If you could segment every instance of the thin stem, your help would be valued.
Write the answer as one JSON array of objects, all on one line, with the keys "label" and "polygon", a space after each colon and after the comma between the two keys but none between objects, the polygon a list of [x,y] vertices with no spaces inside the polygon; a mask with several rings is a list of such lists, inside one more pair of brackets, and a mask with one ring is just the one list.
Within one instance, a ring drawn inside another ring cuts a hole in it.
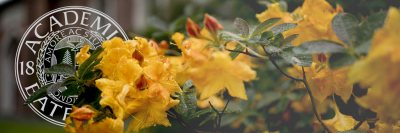
[{"label": "thin stem", "polygon": [[314,114],[319,122],[325,129],[328,133],[332,133],[328,128],[323,122],[317,110],[314,97],[311,91],[309,84],[308,85],[306,74],[304,70],[304,67],[302,67],[303,76],[303,80],[302,81],[305,86],[306,89],[309,95],[311,102]]},{"label": "thin stem", "polygon": [[232,97],[229,97],[226,104],[225,105],[221,113],[220,112],[220,116],[218,122],[219,120],[218,124],[220,124],[216,126],[219,128],[221,127],[222,116],[224,115],[224,114],[227,108],[230,101],[231,101]]},{"label": "thin stem", "polygon": [[362,120],[358,122],[353,128],[353,130],[357,130],[362,124],[365,120]]},{"label": "thin stem", "polygon": [[249,56],[258,58],[258,56],[250,53],[247,51],[239,51],[227,49],[225,47],[226,50],[231,52],[235,52],[247,55]]},{"label": "thin stem", "polygon": [[298,81],[302,81],[302,80],[301,78],[297,78],[290,75],[286,73],[281,69],[273,58],[272,58],[270,53],[268,53],[266,49],[264,48],[266,47],[262,47],[264,51],[269,58],[271,62],[277,70],[285,76],[293,80]]},{"label": "thin stem", "polygon": [[233,97],[229,97],[222,111],[221,112],[216,109],[209,100],[209,104],[214,111],[215,112],[217,113],[216,124],[215,122],[216,126],[216,132],[221,132],[220,129],[221,127],[222,117],[224,114],[228,106],[228,105],[230,102],[232,98]]},{"label": "thin stem", "polygon": [[302,79],[301,78],[297,78],[290,75],[286,73],[279,67],[278,66],[274,59],[270,58],[271,63],[275,66],[276,70],[277,68],[279,72],[280,70],[280,74],[281,73],[288,78],[289,78],[296,81],[302,81]]}]

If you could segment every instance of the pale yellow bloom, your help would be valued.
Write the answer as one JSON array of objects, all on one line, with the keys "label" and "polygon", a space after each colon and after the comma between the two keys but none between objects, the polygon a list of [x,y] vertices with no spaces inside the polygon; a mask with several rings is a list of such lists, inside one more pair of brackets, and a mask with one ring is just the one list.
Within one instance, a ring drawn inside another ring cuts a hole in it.
[{"label": "pale yellow bloom", "polygon": [[135,40],[124,41],[119,38],[114,38],[110,41],[106,41],[103,45],[104,49],[101,62],[97,67],[103,72],[103,77],[96,80],[96,86],[102,91],[100,105],[111,107],[115,116],[119,119],[124,119],[128,117],[133,117],[133,118],[128,127],[128,131],[132,130],[137,131],[144,128],[158,124],[166,126],[170,126],[166,111],[177,104],[179,101],[171,99],[170,95],[182,91],[175,80],[177,71],[169,61],[158,55],[156,47],[155,47],[144,38],[136,37]]},{"label": "pale yellow bloom", "polygon": [[328,127],[331,131],[336,131],[334,132],[343,131],[351,130],[357,123],[357,121],[355,120],[350,116],[345,115],[339,112],[338,106],[337,108],[335,105],[334,109],[335,111],[335,115],[332,119],[326,120],[324,120],[324,122]]},{"label": "pale yellow bloom", "polygon": [[[325,64],[321,64],[313,63],[310,68],[305,68],[306,76],[307,76],[307,80],[310,86],[310,88],[315,97],[319,102],[323,102],[327,97],[332,95],[334,93],[340,96],[345,101],[347,101],[350,97],[352,93],[352,85],[348,83],[347,82],[347,74],[348,68],[341,68],[337,70],[331,70],[327,67],[321,66],[322,65],[327,65]],[[293,68],[289,69],[289,73],[297,77],[302,77],[302,70],[300,66],[296,66]]]},{"label": "pale yellow bloom", "polygon": [[400,10],[395,8],[390,8],[384,25],[381,29],[376,30],[373,37],[371,48],[367,57],[357,62],[353,65],[349,74],[350,80],[353,84],[358,82],[365,87],[370,87],[367,95],[359,99],[358,102],[364,106],[370,108],[378,113],[378,117],[382,120],[388,122],[395,122],[400,120],[400,115],[398,112],[400,109],[400,81],[399,83],[400,75],[400,68],[399,70],[400,62],[400,46],[399,44],[400,40],[399,36],[400,36]]},{"label": "pale yellow bloom", "polygon": [[283,22],[288,23],[297,23],[297,27],[288,31],[283,34],[286,36],[296,34],[300,35],[291,43],[296,46],[297,46],[304,42],[323,39],[326,40],[330,40],[340,42],[340,41],[336,36],[332,28],[331,23],[332,19],[337,13],[342,11],[342,9],[339,5],[335,10],[326,0],[305,0],[302,6],[296,9],[293,13],[289,13],[281,9],[279,4],[277,3],[269,5],[267,10],[257,15],[257,17],[261,23],[262,22],[270,18],[278,17],[282,18]]},{"label": "pale yellow bloom", "polygon": [[281,21],[286,23],[290,23],[295,21],[294,20],[291,14],[288,12],[282,9],[280,4],[278,3],[274,3],[267,6],[267,10],[263,11],[262,13],[256,14],[257,19],[261,22],[265,21],[272,18],[281,18]]},{"label": "pale yellow bloom", "polygon": [[206,108],[210,107],[210,103],[209,105],[210,102],[215,108],[219,109],[223,109],[225,105],[224,101],[220,98],[216,96],[212,96],[208,98],[203,100],[198,100],[197,103],[198,107],[201,108]]},{"label": "pale yellow bloom", "polygon": [[247,100],[247,96],[245,90],[243,81],[249,81],[255,79],[256,73],[246,64],[242,62],[233,61],[228,55],[222,52],[214,52],[210,58],[206,63],[198,64],[198,66],[193,68],[189,68],[189,73],[192,75],[191,78],[193,81],[200,94],[200,99],[204,99],[214,95],[226,88],[231,96],[236,97]]}]

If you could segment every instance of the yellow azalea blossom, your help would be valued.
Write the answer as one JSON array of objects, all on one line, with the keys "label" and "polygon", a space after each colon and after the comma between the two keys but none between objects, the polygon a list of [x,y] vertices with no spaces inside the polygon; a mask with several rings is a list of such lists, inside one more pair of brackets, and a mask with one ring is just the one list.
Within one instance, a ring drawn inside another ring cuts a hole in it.
[{"label": "yellow azalea blossom", "polygon": [[86,61],[90,56],[89,52],[88,54],[90,47],[89,45],[84,45],[76,55],[76,61],[78,64],[82,64],[85,60]]},{"label": "yellow azalea blossom", "polygon": [[243,58],[239,58],[232,60],[230,56],[228,51],[220,50],[214,47],[210,46],[213,42],[211,42],[212,38],[209,32],[204,28],[200,33],[201,38],[191,37],[185,40],[184,39],[183,35],[179,33],[175,33],[172,38],[181,50],[182,52],[181,62],[180,66],[184,70],[177,74],[180,75],[185,75],[184,77],[192,80],[197,91],[200,95],[200,100],[203,100],[219,93],[226,89],[231,96],[243,99],[247,99],[247,97],[244,86],[244,81],[249,81],[255,79],[256,73],[250,67],[250,61]]},{"label": "yellow azalea blossom", "polygon": [[335,131],[335,132],[351,130],[357,123],[357,121],[355,120],[350,116],[345,115],[339,112],[339,110],[337,106],[334,107],[335,112],[335,116],[331,119],[327,120],[324,120],[324,122],[328,127],[331,131]]},{"label": "yellow azalea blossom", "polygon": [[361,83],[362,86],[370,88],[367,95],[359,99],[358,102],[364,106],[377,112],[380,119],[384,121],[393,123],[400,120],[400,113],[397,112],[400,110],[400,81],[399,83],[400,75],[400,68],[399,70],[400,62],[400,46],[399,44],[400,40],[399,35],[400,37],[400,10],[393,7],[389,9],[388,14],[383,27],[375,31],[372,41],[371,48],[368,55],[363,59],[357,62],[353,65],[349,74],[349,78],[352,83]]},{"label": "yellow azalea blossom", "polygon": [[[319,102],[323,102],[326,98],[334,93],[340,96],[345,101],[347,101],[350,97],[352,93],[352,85],[348,83],[347,82],[347,74],[348,68],[341,68],[337,70],[331,70],[327,67],[324,67],[320,65],[325,65],[327,64],[322,64],[312,63],[311,67],[305,69],[306,74],[308,83],[309,83],[311,91],[313,92],[314,96]],[[300,66],[296,66],[293,68],[289,68],[289,73],[297,77],[302,77],[302,70]]]},{"label": "yellow azalea blossom", "polygon": [[170,126],[166,111],[180,102],[177,100],[173,100],[169,95],[182,91],[175,80],[176,76],[176,71],[173,65],[166,59],[159,56],[156,48],[153,43],[149,43],[145,38],[136,37],[135,40],[124,41],[119,38],[114,38],[111,40],[103,43],[104,51],[102,54],[102,59],[100,63],[97,67],[103,72],[103,77],[96,80],[96,87],[102,91],[101,96],[100,105],[111,107],[115,116],[119,119],[124,119],[128,117],[133,117],[133,118],[128,127],[128,131],[139,131],[140,129],[159,124],[166,126]]},{"label": "yellow azalea blossom", "polygon": [[223,109],[223,108],[225,105],[224,101],[220,98],[216,96],[212,96],[208,98],[203,100],[198,100],[197,102],[197,106],[200,108],[206,108],[210,107],[210,103],[209,105],[210,102],[215,108],[219,109]]},{"label": "yellow azalea blossom", "polygon": [[374,133],[399,133],[400,131],[400,121],[396,122],[398,123],[390,124],[380,121],[379,120],[376,124],[376,128],[373,129]]},{"label": "yellow azalea blossom", "polygon": [[171,38],[180,49],[182,49],[181,46],[182,43],[184,39],[184,35],[181,33],[177,32],[173,34]]},{"label": "yellow azalea blossom", "polygon": [[189,73],[191,74],[191,78],[193,81],[200,94],[200,99],[204,99],[214,95],[226,88],[231,96],[236,97],[247,100],[247,96],[245,90],[243,81],[249,81],[255,78],[256,74],[248,65],[242,62],[233,61],[229,56],[229,55],[222,52],[214,52],[210,58],[206,63],[198,64],[199,66],[189,69]]},{"label": "yellow azalea blossom", "polygon": [[337,42],[341,42],[336,36],[332,28],[331,23],[332,19],[337,13],[342,11],[342,8],[338,5],[336,10],[325,0],[305,0],[302,6],[298,8],[291,14],[287,12],[283,11],[278,3],[269,5],[267,10],[262,13],[257,15],[258,20],[261,22],[273,17],[278,17],[282,18],[283,22],[288,23],[297,23],[296,27],[284,33],[285,36],[296,34],[300,35],[291,43],[296,46],[297,46],[304,42],[323,39],[328,40],[336,41]]},{"label": "yellow azalea blossom", "polygon": [[281,18],[281,21],[285,23],[289,23],[294,22],[294,20],[292,16],[289,12],[284,11],[279,3],[273,3],[267,6],[267,10],[263,11],[262,13],[256,14],[257,19],[261,22],[265,21],[272,18]]}]

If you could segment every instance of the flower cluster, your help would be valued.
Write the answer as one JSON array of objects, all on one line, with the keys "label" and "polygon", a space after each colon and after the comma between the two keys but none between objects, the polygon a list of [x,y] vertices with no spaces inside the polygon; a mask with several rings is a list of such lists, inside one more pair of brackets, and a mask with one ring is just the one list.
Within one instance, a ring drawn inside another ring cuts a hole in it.
[{"label": "flower cluster", "polygon": [[[233,60],[228,51],[224,49],[224,46],[218,42],[216,32],[223,27],[218,23],[216,19],[206,14],[204,20],[205,28],[202,29],[189,18],[187,19],[186,28],[190,37],[185,39],[183,34],[180,33],[176,33],[171,37],[182,52],[181,62],[182,68],[181,74],[188,79],[192,80],[197,90],[200,95],[200,99],[205,99],[216,95],[226,88],[228,92],[231,96],[246,100],[247,100],[247,97],[243,81],[255,80],[256,74],[251,68],[251,63],[247,57],[238,57]],[[233,42],[226,42],[226,45],[234,45]]]},{"label": "flower cluster", "polygon": [[[176,74],[172,69],[174,69],[168,59],[159,56],[155,48],[145,38],[136,37],[135,40],[124,41],[120,38],[115,38],[104,42],[102,46],[104,50],[101,55],[101,60],[97,67],[103,73],[101,78],[95,80],[95,85],[101,92],[101,96],[100,105],[105,107],[109,106],[117,119],[112,119],[108,118],[100,123],[112,123],[114,131],[123,132],[123,126],[121,124],[125,118],[132,116],[133,118],[128,127],[128,131],[134,131],[158,124],[166,126],[170,126],[170,122],[167,118],[167,111],[180,102],[171,98],[171,95],[182,91],[175,80]],[[77,55],[77,60],[85,60],[86,56],[82,56],[88,51],[85,46]],[[80,114],[79,111],[82,107],[72,112],[71,116],[76,121],[81,119],[75,119],[74,114]],[[74,130],[91,130],[92,127],[87,129],[78,127]],[[106,128],[100,126],[98,128]]]}]

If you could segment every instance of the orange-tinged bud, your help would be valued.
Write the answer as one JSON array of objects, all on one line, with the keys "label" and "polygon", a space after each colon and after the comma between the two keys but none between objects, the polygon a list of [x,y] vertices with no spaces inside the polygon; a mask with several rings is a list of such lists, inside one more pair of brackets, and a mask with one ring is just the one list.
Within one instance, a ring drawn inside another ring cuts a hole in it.
[{"label": "orange-tinged bud", "polygon": [[189,36],[194,37],[198,37],[200,34],[201,29],[200,28],[192,19],[188,18],[187,19],[186,26],[186,30],[189,35]]},{"label": "orange-tinged bud", "polygon": [[212,33],[216,33],[217,30],[223,29],[223,26],[213,17],[207,14],[205,14],[203,23],[204,23],[205,26],[207,30],[208,30]]},{"label": "orange-tinged bud", "polygon": [[167,41],[164,40],[160,42],[159,46],[163,49],[168,49],[169,47],[169,45]]},{"label": "orange-tinged bud", "polygon": [[79,108],[75,108],[71,114],[69,115],[73,118],[79,121],[85,121],[89,120],[93,117],[95,112],[88,107],[87,106],[83,106]]}]

